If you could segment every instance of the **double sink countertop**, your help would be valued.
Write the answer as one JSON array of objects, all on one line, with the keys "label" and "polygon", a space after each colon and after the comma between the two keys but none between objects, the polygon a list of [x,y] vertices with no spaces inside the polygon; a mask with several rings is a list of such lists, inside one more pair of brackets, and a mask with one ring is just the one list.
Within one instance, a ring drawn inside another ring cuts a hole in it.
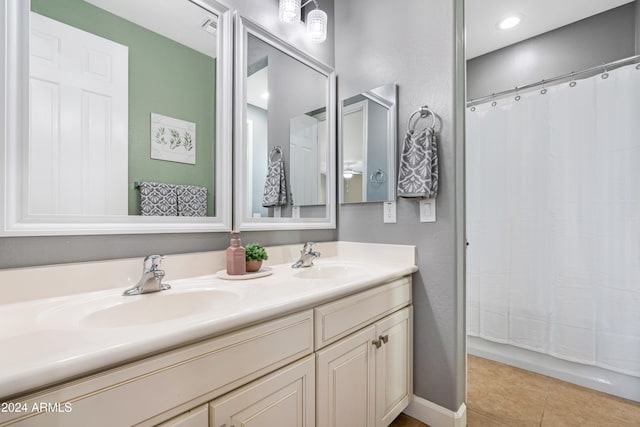
[{"label": "double sink countertop", "polygon": [[[322,304],[416,272],[413,246],[331,242],[320,245],[326,253],[309,268],[293,269],[288,257],[274,257],[279,264],[269,265],[273,275],[247,280],[224,280],[213,274],[164,280],[173,286],[170,290],[135,296],[121,296],[130,283],[116,288],[112,284],[106,289],[33,299],[0,305],[0,365],[0,401],[33,390],[132,361],[190,343],[220,335],[253,324]],[[212,265],[220,265],[223,251],[210,253],[218,261]],[[91,262],[82,267],[90,272]],[[189,255],[178,255],[184,260]],[[295,253],[293,248],[284,252]]]}]

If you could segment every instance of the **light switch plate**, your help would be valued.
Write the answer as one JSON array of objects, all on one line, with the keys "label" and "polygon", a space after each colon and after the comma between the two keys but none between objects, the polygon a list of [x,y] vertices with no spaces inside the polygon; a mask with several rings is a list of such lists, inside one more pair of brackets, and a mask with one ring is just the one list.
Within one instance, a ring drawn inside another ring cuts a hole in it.
[{"label": "light switch plate", "polygon": [[383,205],[383,222],[386,223],[396,223],[396,204],[395,200],[390,202],[384,202]]},{"label": "light switch plate", "polygon": [[280,218],[281,216],[281,207],[274,207],[274,212],[273,210],[274,218]]},{"label": "light switch plate", "polygon": [[420,222],[436,222],[436,199],[424,199],[420,201]]},{"label": "light switch plate", "polygon": [[300,217],[300,206],[293,206],[292,209],[292,218],[297,219],[301,218]]}]

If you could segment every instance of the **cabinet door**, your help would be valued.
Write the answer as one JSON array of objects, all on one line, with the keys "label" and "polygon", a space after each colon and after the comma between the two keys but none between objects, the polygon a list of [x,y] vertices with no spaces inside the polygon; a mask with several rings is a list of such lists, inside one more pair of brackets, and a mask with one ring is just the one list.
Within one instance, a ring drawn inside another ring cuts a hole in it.
[{"label": "cabinet door", "polygon": [[376,350],[376,426],[388,426],[403,410],[409,403],[413,392],[412,387],[412,307],[410,306],[383,319],[376,323],[376,335],[381,344],[380,348]]},{"label": "cabinet door", "polygon": [[255,381],[210,403],[211,427],[280,427],[284,426],[299,427],[313,427],[315,420],[315,357],[311,355],[299,361],[261,379]]},{"label": "cabinet door", "polygon": [[375,325],[371,325],[323,349],[317,353],[317,427],[366,427],[374,425],[375,415],[375,365],[374,358],[375,348],[372,342],[376,337]]}]

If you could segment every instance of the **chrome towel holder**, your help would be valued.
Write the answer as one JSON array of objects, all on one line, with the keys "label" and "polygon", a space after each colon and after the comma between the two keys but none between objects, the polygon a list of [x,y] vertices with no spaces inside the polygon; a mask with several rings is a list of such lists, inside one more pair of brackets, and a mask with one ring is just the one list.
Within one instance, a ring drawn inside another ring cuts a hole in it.
[{"label": "chrome towel holder", "polygon": [[[437,123],[437,117],[433,111],[426,105],[421,107],[412,113],[407,123],[407,132],[415,131],[415,125],[422,119],[427,119],[430,115],[432,119],[432,125],[427,127],[423,131],[427,129],[431,129],[431,131],[435,131],[436,121]],[[412,124],[412,121],[415,117],[415,120]]]}]

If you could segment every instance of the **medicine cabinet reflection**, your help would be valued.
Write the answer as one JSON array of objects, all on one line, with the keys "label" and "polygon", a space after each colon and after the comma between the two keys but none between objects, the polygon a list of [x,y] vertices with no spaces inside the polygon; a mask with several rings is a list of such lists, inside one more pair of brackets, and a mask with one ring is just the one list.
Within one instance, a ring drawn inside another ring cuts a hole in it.
[{"label": "medicine cabinet reflection", "polygon": [[383,202],[395,200],[395,176],[397,120],[397,85],[387,84],[342,100],[340,104],[340,122],[339,126],[340,142],[340,162],[339,182],[341,203]]},{"label": "medicine cabinet reflection", "polygon": [[237,187],[240,191],[235,204],[235,227],[246,230],[327,228],[335,228],[335,204],[334,200],[335,162],[330,160],[335,156],[334,118],[335,104],[335,76],[332,69],[274,36],[261,27],[244,18],[238,17],[236,40],[236,150],[235,170]]}]

